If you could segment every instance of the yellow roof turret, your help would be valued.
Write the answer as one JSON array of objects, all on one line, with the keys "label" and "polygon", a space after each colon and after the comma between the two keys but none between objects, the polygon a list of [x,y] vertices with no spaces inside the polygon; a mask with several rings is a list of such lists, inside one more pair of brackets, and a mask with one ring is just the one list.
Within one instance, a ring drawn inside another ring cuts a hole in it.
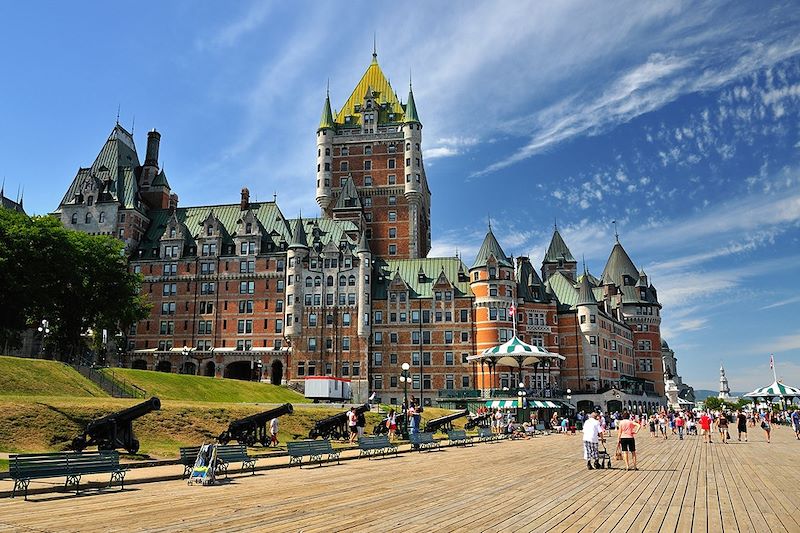
[{"label": "yellow roof turret", "polygon": [[[373,52],[372,60],[366,71],[352,92],[350,96],[335,118],[335,123],[340,126],[360,126],[362,122],[361,113],[365,95],[376,94],[375,100],[380,103],[385,103],[385,107],[379,109],[378,122],[403,122],[404,110],[389,82],[379,65],[377,59],[377,54]],[[350,117],[349,122],[345,117]]]}]

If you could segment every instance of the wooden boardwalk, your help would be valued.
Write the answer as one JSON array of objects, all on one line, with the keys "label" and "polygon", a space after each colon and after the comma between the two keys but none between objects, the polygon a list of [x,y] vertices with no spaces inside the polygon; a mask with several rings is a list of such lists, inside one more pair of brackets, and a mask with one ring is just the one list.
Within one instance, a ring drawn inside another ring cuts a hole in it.
[{"label": "wooden boardwalk", "polygon": [[698,438],[655,440],[645,434],[637,440],[641,456],[639,471],[610,470],[588,472],[581,458],[580,436],[553,435],[532,440],[481,444],[468,448],[445,448],[443,452],[413,453],[390,459],[347,461],[339,465],[270,470],[254,476],[238,475],[229,483],[211,487],[189,487],[182,481],[172,481],[138,485],[125,490],[90,491],[79,497],[62,494],[35,495],[27,503],[20,498],[0,500],[0,531],[292,531],[587,531],[656,531],[701,532],[705,531],[800,532],[800,444],[787,427],[774,431],[772,444],[765,443],[761,431],[753,427],[750,443],[704,444]]}]

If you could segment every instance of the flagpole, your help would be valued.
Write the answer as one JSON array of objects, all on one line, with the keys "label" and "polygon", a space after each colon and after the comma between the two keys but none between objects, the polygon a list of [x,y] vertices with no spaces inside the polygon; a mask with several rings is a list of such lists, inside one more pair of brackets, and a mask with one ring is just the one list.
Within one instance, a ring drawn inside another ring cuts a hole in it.
[{"label": "flagpole", "polygon": [[770,365],[773,372],[774,381],[777,383],[776,368],[775,370],[774,355],[772,354],[770,354]]}]

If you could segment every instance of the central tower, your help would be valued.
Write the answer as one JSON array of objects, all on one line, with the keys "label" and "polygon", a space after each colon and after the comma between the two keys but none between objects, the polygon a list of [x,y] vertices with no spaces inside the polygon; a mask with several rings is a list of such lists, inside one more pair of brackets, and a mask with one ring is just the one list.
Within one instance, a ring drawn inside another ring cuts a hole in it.
[{"label": "central tower", "polygon": [[422,153],[422,125],[417,112],[411,85],[406,103],[402,103],[378,64],[377,54],[373,52],[372,61],[341,110],[335,113],[331,110],[330,97],[326,95],[317,136],[316,198],[324,218],[352,220],[365,234],[372,252],[377,256],[400,259],[426,257],[431,245],[430,222],[430,194],[425,172]]}]

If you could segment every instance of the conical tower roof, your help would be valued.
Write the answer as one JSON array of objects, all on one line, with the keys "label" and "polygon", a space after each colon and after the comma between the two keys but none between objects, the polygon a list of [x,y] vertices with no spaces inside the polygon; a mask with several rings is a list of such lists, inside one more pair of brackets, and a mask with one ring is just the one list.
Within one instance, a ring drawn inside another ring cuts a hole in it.
[{"label": "conical tower roof", "polygon": [[549,246],[543,261],[545,263],[557,263],[561,260],[568,262],[576,262],[576,261],[557,228],[556,228],[551,239]]},{"label": "conical tower roof", "polygon": [[601,279],[604,284],[613,283],[623,287],[623,276],[627,275],[632,279],[636,280],[640,277],[638,270],[618,240],[613,248],[602,274]]},{"label": "conical tower roof", "polygon": [[409,91],[408,100],[405,107],[405,116],[404,123],[421,123],[417,112],[413,94],[413,90],[409,84]]},{"label": "conical tower roof", "polygon": [[378,63],[377,54],[373,52],[372,59],[370,64],[348,99],[336,115],[335,120],[336,124],[345,124],[345,117],[349,116],[353,117],[348,125],[356,126],[361,124],[361,113],[356,111],[356,107],[363,104],[364,96],[370,88],[374,92],[378,92],[378,100],[386,103],[386,109],[381,113],[394,114],[394,122],[402,122],[404,113],[403,108],[389,82]]},{"label": "conical tower roof", "polygon": [[486,236],[479,250],[474,263],[471,268],[477,268],[486,266],[488,258],[493,255],[499,264],[510,267],[512,267],[512,263],[505,254],[492,232],[490,227]]},{"label": "conical tower roof", "polygon": [[335,125],[333,115],[331,109],[329,93],[326,96],[324,104],[320,123],[317,131],[324,129],[334,129]]},{"label": "conical tower roof", "polygon": [[295,222],[294,230],[292,234],[292,238],[289,244],[289,249],[302,248],[308,248],[308,245],[305,232],[303,225],[303,221],[300,216]]},{"label": "conical tower roof", "polygon": [[371,253],[367,240],[366,236],[366,232],[362,231],[360,237],[359,243],[356,249],[356,254],[365,253]]},{"label": "conical tower roof", "polygon": [[588,274],[585,271],[580,280],[578,299],[575,306],[586,305],[597,305],[597,301],[594,295],[592,286],[589,280]]},{"label": "conical tower roof", "polygon": [[362,206],[358,192],[351,178],[348,178],[345,183],[340,192],[334,207],[335,210],[356,209],[361,209]]}]

